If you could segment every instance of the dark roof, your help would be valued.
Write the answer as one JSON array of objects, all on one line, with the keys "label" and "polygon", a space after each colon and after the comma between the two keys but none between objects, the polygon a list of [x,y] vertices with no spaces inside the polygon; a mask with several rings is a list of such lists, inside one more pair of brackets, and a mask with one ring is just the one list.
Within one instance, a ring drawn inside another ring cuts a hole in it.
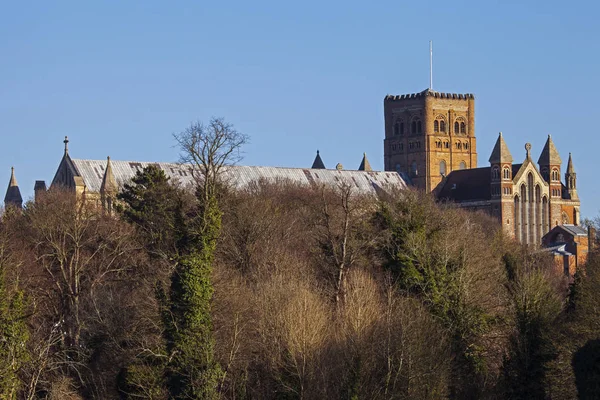
[{"label": "dark roof", "polygon": [[561,165],[562,163],[560,156],[552,140],[550,135],[548,135],[548,138],[545,144],[541,154],[538,160],[538,163],[540,166],[545,165]]},{"label": "dark roof", "polygon": [[512,163],[513,159],[507,146],[504,140],[501,132],[500,132],[497,140],[490,157],[489,160],[490,163]]},{"label": "dark roof", "polygon": [[574,236],[587,236],[587,230],[581,227],[581,226],[570,224],[564,224],[558,226],[560,227]]},{"label": "dark roof", "polygon": [[490,167],[484,167],[482,168],[468,169],[453,171],[447,176],[445,183],[438,195],[438,198],[450,200],[459,202],[473,200],[488,200],[491,198],[490,185]]},{"label": "dark roof", "polygon": [[318,150],[317,149],[317,154],[313,163],[311,167],[313,169],[326,169],[326,168],[321,158]]},{"label": "dark roof", "polygon": [[359,166],[358,170],[361,171],[372,171],[372,169],[366,155],[366,153],[363,153],[363,158],[360,165]]},{"label": "dark roof", "polygon": [[[491,178],[491,167],[481,167],[483,168],[466,169],[453,171],[448,175],[442,188],[438,194],[438,198],[442,200],[449,200],[457,202],[491,200],[491,194],[490,188]],[[523,164],[512,164],[512,173],[514,177]]]}]

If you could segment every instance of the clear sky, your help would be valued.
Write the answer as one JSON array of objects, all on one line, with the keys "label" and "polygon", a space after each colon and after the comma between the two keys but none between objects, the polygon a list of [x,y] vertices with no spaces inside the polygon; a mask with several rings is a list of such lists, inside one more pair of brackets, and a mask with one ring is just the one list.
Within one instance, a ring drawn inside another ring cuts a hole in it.
[{"label": "clear sky", "polygon": [[594,217],[600,212],[600,186],[595,174],[600,154],[597,123],[600,99],[599,4],[592,1],[346,1],[342,2],[314,1],[70,1],[24,2],[0,0],[0,133],[3,137],[0,158],[0,183],[7,182],[13,165],[24,197],[31,197],[35,179],[52,180],[63,152],[63,137],[69,135],[71,155],[76,158],[157,161],[176,161],[179,154],[171,134],[185,129],[191,121],[221,116],[252,138],[245,150],[244,165],[310,167],[318,148],[328,168],[340,162],[348,169],[357,168],[365,151],[374,169],[383,169],[383,99],[385,95],[419,92],[429,84],[429,39],[434,41],[434,90],[475,94],[479,166],[485,166],[499,131],[503,132],[516,163],[525,158],[524,142],[532,142],[535,162],[548,135],[552,135],[566,167],[569,152],[573,152],[583,216]]}]

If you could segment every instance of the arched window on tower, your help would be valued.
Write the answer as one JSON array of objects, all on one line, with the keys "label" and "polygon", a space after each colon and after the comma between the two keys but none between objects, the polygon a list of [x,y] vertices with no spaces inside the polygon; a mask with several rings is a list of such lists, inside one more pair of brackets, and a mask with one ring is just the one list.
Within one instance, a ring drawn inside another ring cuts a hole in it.
[{"label": "arched window on tower", "polygon": [[508,167],[504,167],[503,170],[503,179],[505,180],[509,180],[510,178],[511,173],[509,168]]},{"label": "arched window on tower", "polygon": [[417,126],[416,121],[412,121],[411,128],[411,133],[414,134],[415,134],[417,130]]},{"label": "arched window on tower", "polygon": [[491,176],[492,180],[498,180],[500,176],[499,169],[499,167],[498,166],[494,166],[491,171]]},{"label": "arched window on tower", "polygon": [[553,169],[552,172],[552,181],[559,181],[560,179],[558,169]]},{"label": "arched window on tower", "polygon": [[462,134],[466,134],[466,124],[463,122],[461,122],[460,125],[460,133]]},{"label": "arched window on tower", "polygon": [[459,169],[462,170],[466,169],[466,163],[463,161],[461,161],[459,165]]},{"label": "arched window on tower", "polygon": [[440,123],[440,132],[446,132],[446,125],[444,120],[441,120]]},{"label": "arched window on tower", "polygon": [[454,124],[454,133],[456,134],[460,133],[460,125],[458,121],[457,120]]},{"label": "arched window on tower", "polygon": [[434,122],[434,132],[437,132],[435,133],[439,132],[439,122],[440,121],[436,120]]},{"label": "arched window on tower", "polygon": [[411,165],[411,175],[412,177],[416,177],[418,174],[418,169],[416,161],[413,161]]},{"label": "arched window on tower", "polygon": [[443,160],[441,160],[439,165],[440,175],[445,176],[446,174],[446,162]]},{"label": "arched window on tower", "polygon": [[422,124],[420,120],[418,120],[417,123],[417,133],[420,134],[422,133]]},{"label": "arched window on tower", "polygon": [[400,130],[400,126],[399,122],[396,122],[393,129],[394,133],[395,136],[399,135]]}]

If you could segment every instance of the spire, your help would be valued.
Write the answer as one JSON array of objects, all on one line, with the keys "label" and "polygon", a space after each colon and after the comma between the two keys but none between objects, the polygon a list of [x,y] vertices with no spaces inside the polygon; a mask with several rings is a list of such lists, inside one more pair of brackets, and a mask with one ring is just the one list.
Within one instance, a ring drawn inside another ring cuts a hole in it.
[{"label": "spire", "polygon": [[541,166],[559,165],[560,166],[562,162],[558,152],[555,147],[550,135],[548,135],[548,138],[538,160],[538,164]]},{"label": "spire", "polygon": [[572,161],[572,157],[571,153],[569,153],[569,157],[568,162],[567,169],[566,173],[569,174],[573,174],[575,173]]},{"label": "spire", "polygon": [[372,169],[366,155],[366,153],[363,153],[363,158],[360,165],[358,169],[360,171],[372,171]]},{"label": "spire", "polygon": [[5,203],[5,207],[8,207],[10,205],[20,208],[22,207],[22,203],[23,201],[18,185],[14,172],[14,167],[11,167],[11,176],[5,197],[4,201]]},{"label": "spire", "polygon": [[326,169],[326,168],[320,156],[319,151],[320,150],[317,150],[317,154],[311,168],[314,169]]},{"label": "spire", "polygon": [[566,193],[567,197],[573,200],[577,200],[578,198],[577,190],[576,175],[572,160],[572,156],[570,152],[568,161],[567,170],[565,174],[565,179]]},{"label": "spire", "polygon": [[100,191],[104,193],[116,193],[118,190],[118,186],[112,170],[112,166],[111,164],[110,157],[107,157],[107,163],[106,167],[102,181]]},{"label": "spire", "polygon": [[499,132],[499,135],[490,157],[488,161],[492,164],[512,163],[513,159],[507,146],[504,140],[501,132]]},{"label": "spire", "polygon": [[64,149],[65,155],[68,154],[68,145],[69,141],[67,136],[65,136],[65,138],[63,142],[64,144]]}]

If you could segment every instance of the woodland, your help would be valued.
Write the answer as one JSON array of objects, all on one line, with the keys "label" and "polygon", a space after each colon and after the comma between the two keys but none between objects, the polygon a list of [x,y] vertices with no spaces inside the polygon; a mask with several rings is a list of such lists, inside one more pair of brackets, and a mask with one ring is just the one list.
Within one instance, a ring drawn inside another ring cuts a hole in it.
[{"label": "woodland", "polygon": [[184,189],[153,165],[142,171],[118,193],[112,213],[75,197],[71,191],[53,188],[21,209],[5,208],[0,223],[0,399],[577,399],[600,399],[600,255],[594,250],[572,280],[557,271],[548,253],[518,244],[503,235],[498,222],[483,214],[465,211],[413,190],[388,191],[376,197],[359,195],[351,186],[308,188],[285,182],[257,182],[242,190],[232,190],[220,179],[222,166],[239,161],[240,150],[248,139],[220,118],[205,124],[195,123],[175,137],[184,162],[195,166],[197,186]]}]

